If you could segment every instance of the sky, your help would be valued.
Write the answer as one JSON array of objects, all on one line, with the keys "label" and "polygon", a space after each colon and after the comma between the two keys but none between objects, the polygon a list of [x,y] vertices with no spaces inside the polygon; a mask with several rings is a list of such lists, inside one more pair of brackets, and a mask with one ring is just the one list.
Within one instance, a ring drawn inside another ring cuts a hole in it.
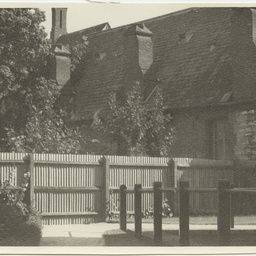
[{"label": "sky", "polygon": [[[186,0],[186,4],[181,0],[179,4],[175,3],[148,3],[144,4],[138,3],[124,3],[120,4],[116,3],[98,3],[86,2],[85,1],[79,3],[75,2],[72,3],[63,1],[47,2],[34,2],[31,0],[30,2],[20,3],[21,0],[14,0],[17,2],[0,3],[0,7],[37,7],[46,12],[46,21],[42,25],[45,27],[49,37],[51,29],[51,8],[61,7],[64,8],[68,8],[67,17],[67,31],[68,33],[93,26],[103,23],[108,22],[112,28],[136,22],[170,13],[184,9],[197,6],[203,7],[222,6],[220,7],[229,6],[246,6],[248,7],[256,4],[254,0],[254,4],[247,4],[248,0],[244,0],[245,3],[239,3],[239,1],[231,3],[227,0],[214,0],[216,3],[205,2],[201,4],[199,0],[193,2]],[[119,0],[89,0],[92,1],[121,1]],[[157,0],[162,2],[171,1],[173,0]],[[125,2],[129,0],[121,0]],[[221,1],[224,3],[217,3]]]},{"label": "sky", "polygon": [[85,3],[73,4],[64,4],[56,6],[50,4],[46,5],[42,5],[41,10],[45,11],[46,15],[46,21],[42,24],[46,29],[46,30],[49,35],[51,28],[51,7],[68,7],[67,16],[67,29],[68,33],[89,27],[103,23],[108,21],[112,28],[131,23],[162,15],[180,10],[186,8],[187,6],[176,5],[172,4],[94,4]]}]

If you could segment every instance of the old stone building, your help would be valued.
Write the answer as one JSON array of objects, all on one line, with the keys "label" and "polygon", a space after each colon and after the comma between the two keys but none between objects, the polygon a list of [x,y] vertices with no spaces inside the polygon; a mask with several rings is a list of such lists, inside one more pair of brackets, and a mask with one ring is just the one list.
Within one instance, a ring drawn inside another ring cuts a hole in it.
[{"label": "old stone building", "polygon": [[108,23],[101,24],[97,26],[68,34],[66,30],[66,8],[53,8],[53,25],[51,35],[53,41],[56,58],[53,75],[59,83],[64,84],[70,79],[70,65],[69,54],[64,46],[80,42],[85,38],[88,42],[88,50],[93,53],[91,63],[86,67],[80,80],[76,85],[75,110],[72,122],[77,125],[86,124],[90,126],[95,115],[107,107],[109,92],[120,92],[130,83],[138,81],[145,87],[145,100],[149,102],[158,85],[162,83],[164,90],[164,98],[166,111],[172,113],[175,132],[173,150],[169,153],[175,157],[193,157],[223,159],[256,159],[256,19],[256,10],[248,8],[192,8],[136,23],[111,29]]}]

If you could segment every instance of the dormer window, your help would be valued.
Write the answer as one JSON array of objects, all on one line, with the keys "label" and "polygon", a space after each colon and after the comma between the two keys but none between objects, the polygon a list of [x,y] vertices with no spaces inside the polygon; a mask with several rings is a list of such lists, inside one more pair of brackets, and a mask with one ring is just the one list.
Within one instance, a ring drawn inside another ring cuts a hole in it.
[{"label": "dormer window", "polygon": [[180,34],[179,37],[179,43],[181,44],[186,43],[192,38],[193,34],[193,32],[189,31],[190,32],[185,32]]},{"label": "dormer window", "polygon": [[96,53],[94,54],[94,58],[98,61],[99,61],[103,60],[106,55],[106,52],[102,52],[100,53]]}]

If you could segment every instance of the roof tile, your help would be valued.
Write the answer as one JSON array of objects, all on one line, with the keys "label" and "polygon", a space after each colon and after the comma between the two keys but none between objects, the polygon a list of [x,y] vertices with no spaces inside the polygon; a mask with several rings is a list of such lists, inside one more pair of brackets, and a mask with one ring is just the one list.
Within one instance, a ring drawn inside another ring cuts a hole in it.
[{"label": "roof tile", "polygon": [[[232,84],[231,46],[231,23],[234,12],[232,8],[194,8],[144,21],[146,28],[153,33],[152,37],[154,57],[152,65],[144,78],[146,89],[146,97],[150,94],[155,86],[161,81],[164,87],[164,94],[165,106],[169,108],[174,108],[187,106],[212,105],[225,101],[227,95],[231,94],[233,83]],[[77,86],[77,119],[83,119],[91,118],[98,109],[107,107],[108,97],[109,93],[119,91],[124,84],[124,73],[127,69],[124,64],[124,48],[125,38],[124,33],[130,25],[94,33],[88,35],[89,48],[96,53],[103,53],[106,55],[100,60],[94,60],[86,70],[83,76]],[[59,39],[67,42],[73,35],[65,35]],[[182,40],[181,35],[186,36]]]}]

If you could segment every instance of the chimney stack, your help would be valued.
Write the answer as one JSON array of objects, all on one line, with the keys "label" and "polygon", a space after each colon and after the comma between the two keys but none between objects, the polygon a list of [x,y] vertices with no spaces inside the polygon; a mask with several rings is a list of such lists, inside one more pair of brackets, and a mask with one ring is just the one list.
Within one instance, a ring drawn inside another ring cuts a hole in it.
[{"label": "chimney stack", "polygon": [[67,14],[67,8],[52,8],[52,23],[51,38],[51,42],[54,44],[61,35],[66,34],[67,34],[66,22]]},{"label": "chimney stack", "polygon": [[139,80],[140,75],[145,75],[151,66],[153,62],[153,43],[151,37],[153,33],[143,24],[133,24],[126,30],[124,35],[125,37],[125,49],[124,47],[125,54],[124,58],[125,62],[125,65],[128,70],[127,70],[131,77],[127,79],[134,78]]},{"label": "chimney stack", "polygon": [[70,52],[63,45],[59,44],[54,44],[56,45],[53,45],[52,49],[54,53],[54,57],[51,61],[50,66],[50,78],[56,80],[56,82],[60,85],[64,86],[70,79],[70,72],[71,74],[70,67],[71,67]]}]

